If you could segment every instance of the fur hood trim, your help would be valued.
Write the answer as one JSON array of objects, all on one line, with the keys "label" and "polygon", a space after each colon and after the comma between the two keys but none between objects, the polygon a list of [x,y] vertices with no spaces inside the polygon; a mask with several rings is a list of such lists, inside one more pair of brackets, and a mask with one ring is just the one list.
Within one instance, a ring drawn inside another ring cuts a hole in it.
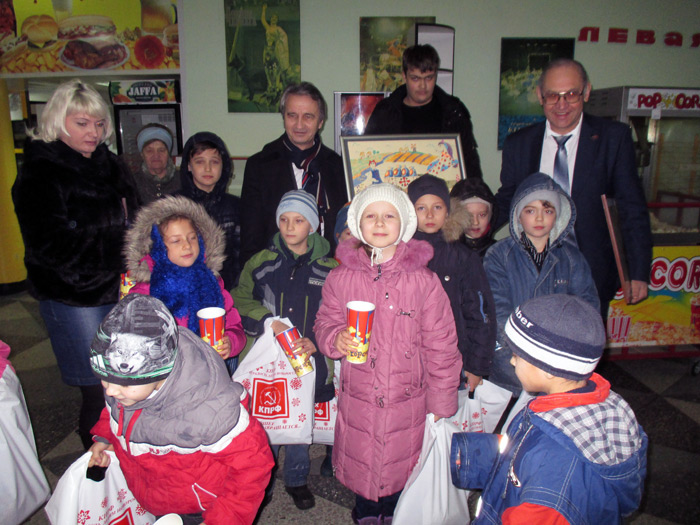
[{"label": "fur hood trim", "polygon": [[151,270],[144,258],[149,255],[152,247],[151,231],[153,225],[157,225],[164,219],[172,215],[179,214],[190,218],[201,235],[204,243],[205,257],[205,265],[216,274],[221,270],[225,257],[225,236],[223,231],[209,215],[202,206],[183,196],[165,196],[142,208],[138,213],[132,227],[127,233],[124,254],[131,277],[137,282],[150,282]]},{"label": "fur hood trim", "polygon": [[[391,271],[392,268],[397,268],[407,272],[412,272],[425,267],[434,255],[434,251],[431,245],[426,241],[412,239],[407,242],[400,242],[397,247],[396,253],[392,259],[386,263],[381,263],[382,267],[382,271]],[[342,261],[342,266],[346,265],[353,270],[358,270],[365,266],[370,269],[370,259],[360,242],[356,239],[352,238],[345,241],[338,246],[336,253],[337,258]],[[371,269],[372,272],[376,272],[376,267]]]},{"label": "fur hood trim", "polygon": [[450,200],[450,212],[442,228],[443,236],[447,242],[452,242],[460,240],[464,234],[465,230],[469,227],[470,223],[469,214],[466,208],[462,203],[461,199],[453,197]]}]

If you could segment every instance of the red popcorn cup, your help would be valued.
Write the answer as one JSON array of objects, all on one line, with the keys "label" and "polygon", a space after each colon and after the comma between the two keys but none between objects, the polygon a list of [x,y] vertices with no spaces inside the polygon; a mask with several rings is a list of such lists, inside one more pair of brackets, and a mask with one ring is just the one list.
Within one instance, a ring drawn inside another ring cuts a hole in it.
[{"label": "red popcorn cup", "polygon": [[690,302],[691,314],[691,324],[695,329],[696,331],[700,331],[700,293],[693,296]]},{"label": "red popcorn cup", "polygon": [[631,324],[631,316],[616,316],[608,319],[608,335],[611,341],[616,342],[623,342],[627,341]]},{"label": "red popcorn cup", "polygon": [[375,310],[375,304],[363,301],[349,301],[347,305],[348,326],[350,335],[360,342],[356,350],[351,350],[347,356],[347,361],[353,363],[358,364],[365,363],[367,359],[370,338]]},{"label": "red popcorn cup", "polygon": [[296,327],[292,327],[276,335],[276,340],[284,352],[296,374],[299,378],[313,371],[313,366],[309,358],[309,353],[294,354],[292,344],[295,341],[301,338],[301,335]]},{"label": "red popcorn cup", "polygon": [[225,309],[218,307],[208,307],[199,310],[196,314],[199,320],[199,325],[201,338],[211,346],[217,350],[223,340],[224,332],[224,323]]},{"label": "red popcorn cup", "polygon": [[123,299],[127,295],[132,287],[136,284],[134,280],[129,277],[129,272],[125,273],[122,273],[121,276],[119,294],[119,300]]}]

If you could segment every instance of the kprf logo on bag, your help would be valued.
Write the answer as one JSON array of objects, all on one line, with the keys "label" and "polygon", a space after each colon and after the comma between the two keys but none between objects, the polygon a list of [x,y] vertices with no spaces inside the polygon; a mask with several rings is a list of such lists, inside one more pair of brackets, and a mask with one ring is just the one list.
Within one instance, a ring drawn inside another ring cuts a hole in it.
[{"label": "kprf logo on bag", "polygon": [[266,380],[261,378],[253,378],[253,416],[258,418],[269,419],[289,418],[289,412],[287,383],[286,379],[282,378],[270,380]]},{"label": "kprf logo on bag", "polygon": [[330,421],[330,403],[328,400],[327,402],[315,403],[314,410],[314,415],[315,421]]}]

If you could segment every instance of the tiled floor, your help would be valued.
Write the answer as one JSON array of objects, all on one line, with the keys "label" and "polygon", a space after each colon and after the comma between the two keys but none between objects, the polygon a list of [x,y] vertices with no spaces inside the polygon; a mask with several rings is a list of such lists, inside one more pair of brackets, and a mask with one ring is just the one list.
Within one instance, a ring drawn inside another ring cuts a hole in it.
[{"label": "tiled floor", "polygon": [[[659,524],[700,524],[700,377],[690,376],[691,358],[630,361],[603,362],[598,370],[631,405],[650,438],[649,469],[642,508],[627,522],[636,525]],[[38,309],[38,303],[25,293],[0,296],[0,339],[9,344],[12,350],[10,358],[22,383],[34,429],[39,456],[50,483],[53,487],[61,474],[81,453],[81,445],[76,433],[80,392],[62,384]],[[277,483],[273,500],[263,511],[259,520],[260,525],[284,523],[295,524],[351,524],[350,511],[354,501],[352,494],[334,479],[323,478],[318,474],[324,451],[323,447],[314,445],[312,449],[312,467],[309,484],[316,497],[316,507],[303,512],[295,508],[290,497],[282,489],[283,483]],[[43,525],[48,523],[41,510],[28,523],[32,525]]]}]

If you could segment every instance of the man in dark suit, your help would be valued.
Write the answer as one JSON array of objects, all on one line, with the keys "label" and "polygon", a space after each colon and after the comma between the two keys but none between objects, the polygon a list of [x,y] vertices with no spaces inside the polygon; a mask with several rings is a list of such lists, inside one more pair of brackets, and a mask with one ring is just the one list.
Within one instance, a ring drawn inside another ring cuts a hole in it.
[{"label": "man in dark suit", "polygon": [[342,160],[339,155],[322,144],[319,134],[327,115],[327,105],[320,91],[311,82],[289,85],[282,94],[280,105],[285,132],[281,137],[264,146],[263,150],[250,157],[246,163],[241,198],[241,247],[240,258],[241,266],[253,255],[267,247],[272,237],[278,230],[275,213],[281,198],[287,191],[302,189],[312,194],[317,201],[320,221],[319,231],[331,244],[331,248],[335,247],[334,230],[336,214],[348,200]]},{"label": "man in dark suit", "polygon": [[547,121],[527,127],[512,134],[505,141],[502,158],[501,185],[496,197],[500,212],[498,226],[508,222],[511,199],[519,183],[529,175],[539,171],[554,177],[571,196],[576,206],[575,232],[579,247],[590,265],[601,303],[601,312],[606,316],[609,301],[613,298],[619,286],[614,256],[601,201],[602,193],[616,200],[620,226],[627,256],[632,302],[636,303],[647,297],[647,284],[649,279],[652,245],[648,213],[642,186],[636,169],[634,149],[629,129],[626,125],[583,114],[583,104],[588,100],[591,88],[585,68],[578,62],[570,59],[557,59],[546,66],[535,89]]}]

